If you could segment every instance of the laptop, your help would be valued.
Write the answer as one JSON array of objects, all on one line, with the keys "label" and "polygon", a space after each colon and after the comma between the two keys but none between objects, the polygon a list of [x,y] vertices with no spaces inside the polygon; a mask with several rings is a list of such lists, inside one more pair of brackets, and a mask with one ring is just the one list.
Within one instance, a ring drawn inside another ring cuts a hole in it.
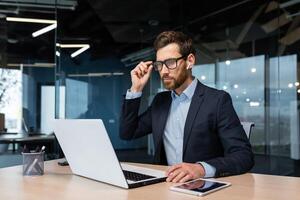
[{"label": "laptop", "polygon": [[101,119],[56,119],[55,124],[54,131],[60,145],[73,173],[80,176],[128,189],[147,185],[162,182],[166,180],[165,172],[163,171],[151,169],[143,167],[134,166],[129,164],[120,163],[116,155],[106,130],[104,125]]}]

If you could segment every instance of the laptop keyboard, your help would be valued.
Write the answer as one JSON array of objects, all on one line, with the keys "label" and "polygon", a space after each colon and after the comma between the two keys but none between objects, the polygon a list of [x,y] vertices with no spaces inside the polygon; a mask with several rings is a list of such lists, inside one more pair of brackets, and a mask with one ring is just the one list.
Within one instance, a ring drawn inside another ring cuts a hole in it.
[{"label": "laptop keyboard", "polygon": [[142,174],[135,172],[123,170],[123,172],[125,176],[126,179],[133,181],[138,181],[152,178],[156,178],[155,177],[143,174]]}]

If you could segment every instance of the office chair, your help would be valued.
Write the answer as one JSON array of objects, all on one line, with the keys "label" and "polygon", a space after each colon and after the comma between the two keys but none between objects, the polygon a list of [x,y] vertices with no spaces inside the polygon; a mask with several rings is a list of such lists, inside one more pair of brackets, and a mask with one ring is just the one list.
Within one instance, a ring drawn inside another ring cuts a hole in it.
[{"label": "office chair", "polygon": [[241,123],[248,138],[249,140],[250,138],[252,127],[254,127],[255,126],[253,122],[241,122]]}]

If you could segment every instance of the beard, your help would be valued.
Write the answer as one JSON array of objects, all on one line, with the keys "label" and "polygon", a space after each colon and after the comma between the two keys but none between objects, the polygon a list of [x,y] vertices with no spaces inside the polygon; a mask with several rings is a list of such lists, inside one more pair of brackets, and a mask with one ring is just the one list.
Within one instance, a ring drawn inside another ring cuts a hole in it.
[{"label": "beard", "polygon": [[185,65],[183,66],[179,66],[181,67],[179,71],[177,73],[179,74],[178,77],[172,77],[165,75],[162,76],[163,83],[165,88],[169,90],[174,90],[180,87],[187,79],[189,75],[188,72],[188,70],[186,70],[186,66]]}]

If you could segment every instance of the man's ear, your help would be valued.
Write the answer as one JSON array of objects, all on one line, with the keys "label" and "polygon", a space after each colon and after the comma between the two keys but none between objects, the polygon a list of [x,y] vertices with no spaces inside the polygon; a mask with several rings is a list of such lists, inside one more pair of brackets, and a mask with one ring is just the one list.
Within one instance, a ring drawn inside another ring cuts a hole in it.
[{"label": "man's ear", "polygon": [[188,70],[192,68],[195,62],[195,56],[192,54],[190,54],[187,58],[187,68],[186,66],[187,70]]},{"label": "man's ear", "polygon": [[187,62],[187,69],[186,67],[187,70],[191,69],[193,65],[188,61]]}]

